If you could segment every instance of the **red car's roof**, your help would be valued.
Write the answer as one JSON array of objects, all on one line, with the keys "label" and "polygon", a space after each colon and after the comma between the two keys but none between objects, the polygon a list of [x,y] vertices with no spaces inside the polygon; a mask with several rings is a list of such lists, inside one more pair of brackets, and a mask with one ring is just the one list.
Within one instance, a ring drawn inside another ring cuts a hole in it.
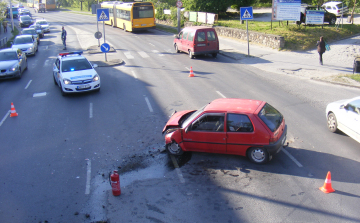
[{"label": "red car's roof", "polygon": [[254,113],[260,105],[264,104],[266,102],[262,101],[249,99],[226,98],[221,98],[223,99],[217,99],[213,101],[208,105],[206,106],[204,110],[208,112],[215,111],[231,112],[231,111],[235,112],[250,113]]},{"label": "red car's roof", "polygon": [[212,27],[202,26],[189,26],[191,27],[187,27],[183,29],[190,30],[188,29],[192,30],[205,29],[214,29]]}]

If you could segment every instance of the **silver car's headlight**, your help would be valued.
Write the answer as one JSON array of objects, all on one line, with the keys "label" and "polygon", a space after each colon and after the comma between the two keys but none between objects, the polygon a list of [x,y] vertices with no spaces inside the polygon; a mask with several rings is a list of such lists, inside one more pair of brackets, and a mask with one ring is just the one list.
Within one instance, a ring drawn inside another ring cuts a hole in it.
[{"label": "silver car's headlight", "polygon": [[93,82],[98,81],[100,78],[98,74],[96,74],[93,79]]},{"label": "silver car's headlight", "polygon": [[67,79],[64,79],[63,81],[65,85],[67,85],[71,84],[71,81]]},{"label": "silver car's headlight", "polygon": [[31,47],[29,48],[27,49],[31,51],[32,51],[33,48]]},{"label": "silver car's headlight", "polygon": [[12,67],[11,69],[8,70],[12,71],[16,71],[18,68],[18,66],[14,66],[16,67]]}]

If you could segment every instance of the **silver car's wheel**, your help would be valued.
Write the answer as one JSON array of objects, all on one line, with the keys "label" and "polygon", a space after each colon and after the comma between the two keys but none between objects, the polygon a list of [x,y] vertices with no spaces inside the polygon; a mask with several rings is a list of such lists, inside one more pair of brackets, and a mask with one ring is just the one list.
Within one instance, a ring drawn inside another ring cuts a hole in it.
[{"label": "silver car's wheel", "polygon": [[269,160],[269,155],[265,148],[260,147],[258,148],[250,148],[248,151],[248,158],[253,162],[258,164],[262,164],[268,162]]},{"label": "silver car's wheel", "polygon": [[170,154],[176,155],[180,155],[183,154],[183,150],[181,148],[176,142],[172,142],[172,143],[166,145],[166,148]]},{"label": "silver car's wheel", "polygon": [[327,118],[327,125],[329,130],[334,133],[338,131],[337,127],[337,123],[336,116],[332,113],[330,113]]}]

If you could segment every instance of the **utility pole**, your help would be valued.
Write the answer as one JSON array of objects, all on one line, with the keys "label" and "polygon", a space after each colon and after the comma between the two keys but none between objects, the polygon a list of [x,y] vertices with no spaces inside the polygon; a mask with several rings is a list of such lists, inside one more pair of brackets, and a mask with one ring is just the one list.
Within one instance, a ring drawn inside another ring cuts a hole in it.
[{"label": "utility pole", "polygon": [[13,19],[12,6],[11,0],[9,0],[9,2],[10,6],[9,4],[10,12],[10,16],[11,20],[12,32],[14,31],[14,23]]}]

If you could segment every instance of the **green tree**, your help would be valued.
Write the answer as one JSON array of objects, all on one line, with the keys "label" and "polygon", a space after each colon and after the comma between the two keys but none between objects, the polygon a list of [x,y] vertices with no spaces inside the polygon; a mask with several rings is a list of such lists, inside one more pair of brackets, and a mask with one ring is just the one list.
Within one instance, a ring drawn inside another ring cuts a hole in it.
[{"label": "green tree", "polygon": [[235,4],[236,0],[182,0],[183,4],[183,6],[187,9],[185,10],[194,11],[210,12],[219,14],[221,12],[226,12],[227,8],[234,4]]}]

